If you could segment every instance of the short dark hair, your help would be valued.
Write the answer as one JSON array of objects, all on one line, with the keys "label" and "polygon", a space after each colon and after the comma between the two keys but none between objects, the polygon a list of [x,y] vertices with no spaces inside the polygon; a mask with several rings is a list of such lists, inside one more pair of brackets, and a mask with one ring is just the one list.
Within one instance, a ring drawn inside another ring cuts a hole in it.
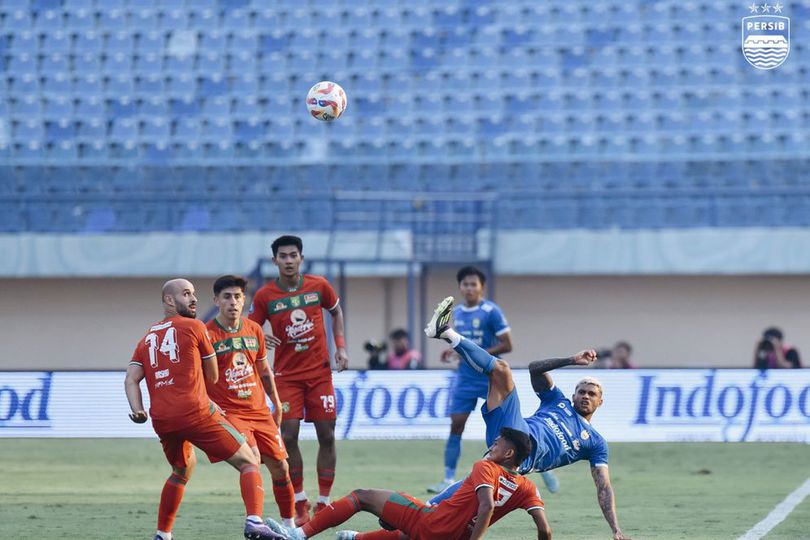
[{"label": "short dark hair", "polygon": [[464,278],[473,275],[478,277],[480,281],[482,286],[486,284],[486,276],[481,270],[474,266],[465,266],[458,271],[456,276],[458,284],[460,285]]},{"label": "short dark hair", "polygon": [[284,235],[277,238],[272,242],[271,247],[272,252],[274,257],[277,256],[278,251],[279,247],[286,246],[295,246],[302,255],[303,251],[303,243],[301,238],[293,235]]},{"label": "short dark hair", "polygon": [[780,328],[776,327],[768,327],[763,333],[763,337],[766,339],[773,337],[781,341],[783,340],[783,333]]},{"label": "short dark hair", "polygon": [[619,341],[615,343],[614,348],[624,348],[628,353],[632,353],[632,347],[629,342],[625,341]]},{"label": "short dark hair", "polygon": [[214,283],[213,287],[214,295],[218,296],[221,291],[227,288],[234,287],[239,287],[244,293],[247,286],[247,280],[241,276],[231,275],[225,275],[218,278]]},{"label": "short dark hair", "polygon": [[531,452],[531,442],[529,436],[524,432],[508,427],[503,427],[499,433],[501,437],[512,444],[514,451],[514,462],[515,466],[518,466],[528,457]]},{"label": "short dark hair", "polygon": [[409,339],[409,334],[406,330],[401,328],[397,328],[390,333],[389,338],[392,340],[396,340],[406,338],[404,339]]}]

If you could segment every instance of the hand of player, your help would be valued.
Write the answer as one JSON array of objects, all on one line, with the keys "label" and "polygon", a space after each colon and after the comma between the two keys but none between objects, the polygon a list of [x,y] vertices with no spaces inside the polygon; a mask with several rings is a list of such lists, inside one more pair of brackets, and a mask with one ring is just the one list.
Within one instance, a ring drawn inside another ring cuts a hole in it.
[{"label": "hand of player", "polygon": [[277,426],[281,427],[281,424],[283,413],[280,402],[274,402],[273,403],[274,407],[272,413],[273,418]]},{"label": "hand of player", "polygon": [[265,334],[265,344],[268,349],[274,349],[282,344],[281,340],[277,337],[269,334]]},{"label": "hand of player", "polygon": [[346,349],[341,347],[336,350],[335,355],[335,360],[336,368],[337,372],[341,372],[347,369],[349,360]]},{"label": "hand of player", "polygon": [[574,356],[574,365],[580,365],[585,366],[589,365],[597,360],[597,355],[596,350],[591,349],[581,351]]},{"label": "hand of player", "polygon": [[458,353],[454,349],[451,348],[444,350],[441,354],[440,358],[441,362],[449,364],[458,359]]},{"label": "hand of player", "polygon": [[134,423],[141,424],[147,422],[148,416],[146,412],[142,410],[138,411],[132,412],[129,413],[129,417]]}]

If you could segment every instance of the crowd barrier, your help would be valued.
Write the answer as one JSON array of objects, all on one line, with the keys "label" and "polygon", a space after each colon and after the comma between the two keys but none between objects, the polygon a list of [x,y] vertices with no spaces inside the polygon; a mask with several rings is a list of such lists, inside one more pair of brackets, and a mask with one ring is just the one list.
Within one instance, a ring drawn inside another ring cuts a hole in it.
[{"label": "crowd barrier", "polygon": [[[604,403],[591,422],[609,441],[790,441],[810,442],[810,370],[781,370],[775,371],[690,369],[606,371],[582,369],[563,369],[553,373],[554,382],[568,395],[572,394],[577,381],[584,376],[597,376],[604,385]],[[0,437],[154,437],[150,424],[137,425],[130,422],[123,384],[124,372],[0,372]],[[373,372],[349,371],[334,375],[338,409],[337,436],[342,439],[414,438],[445,438],[450,427],[446,412],[453,372],[444,370],[427,371]],[[532,390],[527,370],[515,370],[514,377],[525,417],[533,414],[540,402]],[[484,439],[484,425],[479,412],[473,412],[464,435],[470,439]],[[302,430],[302,438],[314,438],[314,430],[307,424]]]}]

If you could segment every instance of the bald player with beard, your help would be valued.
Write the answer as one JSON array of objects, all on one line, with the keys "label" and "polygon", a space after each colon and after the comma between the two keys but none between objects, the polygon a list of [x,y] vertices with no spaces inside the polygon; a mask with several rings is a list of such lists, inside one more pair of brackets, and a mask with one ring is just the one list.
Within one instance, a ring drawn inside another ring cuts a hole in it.
[{"label": "bald player with beard", "polygon": [[206,393],[203,377],[215,384],[219,374],[216,356],[204,324],[196,319],[197,301],[193,284],[184,279],[173,279],[165,283],[162,289],[163,319],[153,324],[137,346],[126,372],[125,389],[131,412],[129,416],[134,423],[145,423],[148,417],[143,405],[140,382],[145,379],[150,399],[150,411],[153,427],[161,442],[165,456],[173,470],[163,487],[158,511],[157,530],[153,540],[171,540],[173,525],[188,481],[194,469],[196,459],[192,445],[204,451],[212,461],[226,461],[240,472],[240,488],[247,515],[244,528],[244,537],[250,539],[284,539],[262,522],[263,502],[263,487],[257,459],[243,437],[225,419]]}]

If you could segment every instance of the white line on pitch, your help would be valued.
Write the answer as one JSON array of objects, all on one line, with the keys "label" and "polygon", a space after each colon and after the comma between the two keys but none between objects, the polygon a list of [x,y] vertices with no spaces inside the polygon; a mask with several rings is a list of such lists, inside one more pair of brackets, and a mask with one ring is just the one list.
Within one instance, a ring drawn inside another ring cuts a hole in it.
[{"label": "white line on pitch", "polygon": [[804,483],[791,493],[780,503],[761,521],[755,525],[744,535],[738,538],[738,540],[759,540],[785,519],[810,493],[810,477]]}]

